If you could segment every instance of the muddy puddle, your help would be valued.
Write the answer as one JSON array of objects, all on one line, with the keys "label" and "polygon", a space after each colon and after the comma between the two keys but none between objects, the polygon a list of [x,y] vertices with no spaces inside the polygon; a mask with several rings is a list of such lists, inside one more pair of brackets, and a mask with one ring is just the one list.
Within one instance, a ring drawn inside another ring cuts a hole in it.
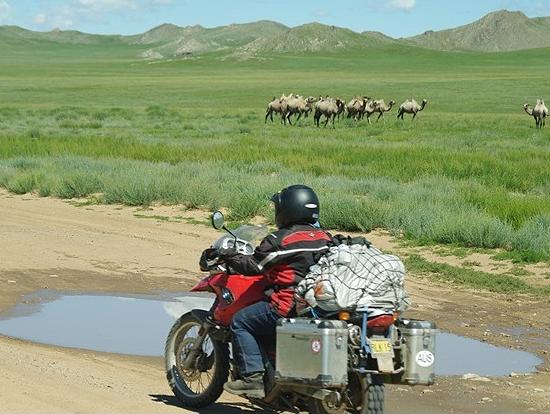
[{"label": "muddy puddle", "polygon": [[177,318],[191,309],[197,308],[208,309],[213,301],[213,296],[188,294],[184,296],[178,295],[134,296],[78,295],[66,295],[58,292],[42,291],[28,296],[13,308],[0,314],[0,333],[14,337],[51,345],[123,354],[152,356],[163,355],[165,339],[172,325]]},{"label": "muddy puddle", "polygon": [[[194,308],[208,309],[214,299],[211,295],[197,294],[142,296],[73,295],[49,291],[42,291],[23,298],[21,302],[13,308],[0,314],[0,334],[51,345],[133,355],[159,356],[163,354],[165,338],[175,320],[184,313]],[[442,332],[437,335],[436,370],[437,375],[458,375],[473,373],[485,376],[504,376],[512,372],[521,373],[533,372],[542,361],[534,355],[529,353],[495,346],[449,333]]]}]

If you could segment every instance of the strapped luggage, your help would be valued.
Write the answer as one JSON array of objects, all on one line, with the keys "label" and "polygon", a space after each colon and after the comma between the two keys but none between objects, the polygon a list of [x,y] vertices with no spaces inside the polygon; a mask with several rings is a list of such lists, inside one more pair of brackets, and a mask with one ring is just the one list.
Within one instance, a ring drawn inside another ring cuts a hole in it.
[{"label": "strapped luggage", "polygon": [[345,309],[368,308],[383,308],[404,311],[410,304],[410,300],[404,289],[404,283],[406,271],[402,261],[396,256],[385,254],[373,246],[364,238],[353,238],[336,235],[334,244],[327,253],[320,257],[317,263],[310,267],[310,271],[297,287],[296,293],[305,299],[310,306],[320,308],[326,311],[336,311]]}]

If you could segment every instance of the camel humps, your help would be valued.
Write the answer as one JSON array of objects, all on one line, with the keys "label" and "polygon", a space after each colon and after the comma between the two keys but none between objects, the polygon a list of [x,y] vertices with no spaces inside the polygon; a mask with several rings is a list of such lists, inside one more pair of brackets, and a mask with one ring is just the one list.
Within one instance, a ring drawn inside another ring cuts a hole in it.
[{"label": "camel humps", "polygon": [[525,112],[534,118],[536,123],[536,128],[540,129],[545,126],[545,120],[548,115],[549,111],[545,104],[543,99],[537,99],[537,103],[532,109],[529,104],[525,103],[523,107]]},{"label": "camel humps", "polygon": [[273,122],[273,113],[280,114],[281,116],[281,123],[286,124],[287,102],[287,98],[284,94],[279,98],[273,98],[271,102],[267,106],[265,118],[265,124],[268,118]]},{"label": "camel humps", "polygon": [[384,117],[384,113],[387,112],[391,111],[391,110],[395,104],[395,100],[390,100],[388,104],[387,105],[383,99],[379,100],[374,101],[374,105],[375,111],[372,113],[379,113],[377,120],[378,123],[379,119]]},{"label": "camel humps", "polygon": [[295,123],[304,115],[304,117],[308,117],[309,113],[313,110],[313,106],[317,99],[313,97],[304,98],[304,97],[297,95],[291,94],[286,100],[287,105],[286,112],[285,116],[288,121],[290,125],[292,125],[291,118],[292,115],[297,115]]},{"label": "camel humps", "polygon": [[324,127],[326,127],[330,119],[334,128],[335,117],[344,111],[345,107],[345,103],[341,99],[337,98],[324,97],[326,98],[320,98],[314,105],[315,108],[314,121],[318,128],[319,127],[321,115],[325,117]]},{"label": "camel humps", "polygon": [[377,105],[376,100],[370,99],[366,104],[362,116],[363,117],[366,115],[368,123],[370,124],[370,118],[377,110]]},{"label": "camel humps", "polygon": [[370,118],[374,113],[379,113],[378,119],[383,116],[384,113],[390,111],[396,101],[391,100],[387,105],[383,99],[377,100],[364,96],[366,97],[358,97],[354,98],[346,105],[347,115],[348,118],[352,118],[357,121],[361,119],[366,115],[369,123],[370,123]]},{"label": "camel humps", "polygon": [[364,113],[367,104],[372,98],[365,96],[363,97],[356,97],[352,99],[347,103],[346,108],[347,114],[347,118],[352,118],[356,121],[360,120]]},{"label": "camel humps", "polygon": [[422,104],[418,104],[418,102],[414,99],[409,99],[400,105],[397,117],[399,119],[404,119],[404,114],[413,114],[413,121],[419,112],[423,111],[428,101],[425,99],[422,100]]}]

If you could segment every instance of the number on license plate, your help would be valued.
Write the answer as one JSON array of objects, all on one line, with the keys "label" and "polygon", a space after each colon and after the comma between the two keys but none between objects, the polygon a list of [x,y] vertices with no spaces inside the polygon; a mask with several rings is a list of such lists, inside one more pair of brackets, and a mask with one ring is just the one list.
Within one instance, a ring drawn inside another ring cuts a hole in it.
[{"label": "number on license plate", "polygon": [[391,354],[393,351],[392,345],[390,341],[384,340],[372,340],[370,343],[371,350],[373,354]]}]

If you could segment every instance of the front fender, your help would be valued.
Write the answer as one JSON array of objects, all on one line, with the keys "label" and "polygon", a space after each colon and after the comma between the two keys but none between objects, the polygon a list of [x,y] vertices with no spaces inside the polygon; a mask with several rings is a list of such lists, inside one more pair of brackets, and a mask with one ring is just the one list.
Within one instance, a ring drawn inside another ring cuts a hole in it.
[{"label": "front fender", "polygon": [[194,309],[189,312],[189,313],[191,316],[201,322],[201,324],[204,324],[208,318],[209,312],[201,309]]}]

